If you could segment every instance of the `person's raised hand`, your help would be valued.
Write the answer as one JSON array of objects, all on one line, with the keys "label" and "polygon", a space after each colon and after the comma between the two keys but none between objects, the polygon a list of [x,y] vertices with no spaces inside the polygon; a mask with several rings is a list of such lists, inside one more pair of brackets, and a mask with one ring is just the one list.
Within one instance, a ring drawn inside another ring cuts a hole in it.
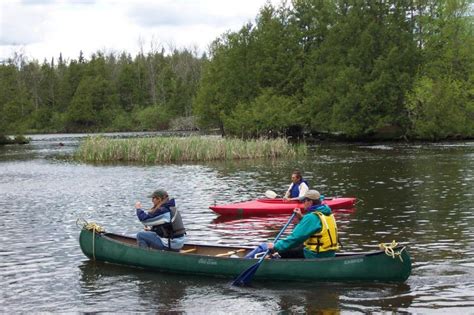
[{"label": "person's raised hand", "polygon": [[138,200],[135,204],[135,208],[137,209],[141,209],[142,207],[140,200],[139,202]]}]

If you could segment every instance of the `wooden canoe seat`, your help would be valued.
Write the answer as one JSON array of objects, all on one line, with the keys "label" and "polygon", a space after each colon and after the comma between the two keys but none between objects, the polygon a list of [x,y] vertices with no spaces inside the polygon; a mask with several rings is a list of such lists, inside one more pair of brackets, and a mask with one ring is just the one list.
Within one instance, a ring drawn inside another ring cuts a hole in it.
[{"label": "wooden canoe seat", "polygon": [[217,257],[229,256],[234,254],[238,254],[237,253],[246,251],[246,249],[237,249],[239,250],[230,251],[228,252],[215,255]]},{"label": "wooden canoe seat", "polygon": [[180,253],[188,253],[193,252],[197,250],[197,248],[189,248],[191,249],[181,250],[180,249]]}]

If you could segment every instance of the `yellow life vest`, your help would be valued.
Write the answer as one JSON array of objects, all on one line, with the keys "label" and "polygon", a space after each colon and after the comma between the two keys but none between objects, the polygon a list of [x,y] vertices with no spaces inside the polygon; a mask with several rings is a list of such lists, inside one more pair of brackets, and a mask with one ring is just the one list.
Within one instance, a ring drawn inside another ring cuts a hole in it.
[{"label": "yellow life vest", "polygon": [[309,250],[313,251],[317,253],[335,250],[339,249],[337,233],[337,227],[335,219],[333,214],[327,216],[318,211],[313,212],[313,214],[318,216],[321,221],[322,228],[320,232],[314,234],[304,242],[305,248]]}]

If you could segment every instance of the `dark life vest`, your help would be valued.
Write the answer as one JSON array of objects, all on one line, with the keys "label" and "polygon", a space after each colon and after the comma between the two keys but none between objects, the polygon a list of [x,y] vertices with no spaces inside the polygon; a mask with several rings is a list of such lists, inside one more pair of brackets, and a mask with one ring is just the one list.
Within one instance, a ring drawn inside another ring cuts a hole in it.
[{"label": "dark life vest", "polygon": [[170,213],[171,222],[151,227],[153,232],[157,233],[160,237],[171,239],[181,237],[185,235],[186,233],[182,219],[180,214],[176,207],[169,207]]}]

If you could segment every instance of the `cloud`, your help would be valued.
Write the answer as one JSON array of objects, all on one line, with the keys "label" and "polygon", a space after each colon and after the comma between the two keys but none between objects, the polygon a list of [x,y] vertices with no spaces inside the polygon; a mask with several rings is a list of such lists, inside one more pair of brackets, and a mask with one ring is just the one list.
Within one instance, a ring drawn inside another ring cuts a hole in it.
[{"label": "cloud", "polygon": [[130,1],[120,0],[20,0],[0,0],[0,59],[8,58],[16,48],[24,48],[27,55],[39,60],[48,59],[63,52],[63,57],[76,58],[81,50],[88,56],[98,50],[115,51],[125,51],[134,55],[141,49],[140,38],[145,50],[154,43],[167,48],[196,48],[201,52],[205,51],[210,43],[226,31],[240,29],[243,24],[254,20],[260,8],[267,0],[134,0]]},{"label": "cloud", "polygon": [[44,40],[44,35],[46,31],[45,26],[45,22],[49,15],[41,8],[30,6],[23,6],[8,2],[2,5],[0,16],[0,45],[26,45],[35,43]]},{"label": "cloud", "polygon": [[141,27],[153,27],[170,26],[174,27],[185,26],[189,26],[199,24],[205,24],[215,26],[225,25],[228,20],[222,16],[214,15],[195,3],[191,2],[186,5],[179,1],[167,3],[163,2],[139,4],[134,4],[129,11],[129,16],[132,21]]},{"label": "cloud", "polygon": [[208,25],[214,27],[223,27],[238,23],[242,24],[253,19],[257,15],[259,8],[263,5],[262,0],[258,1],[251,0],[229,1],[201,0],[171,0],[151,1],[141,0],[141,1],[132,1],[127,14],[132,22],[142,27],[150,27],[171,26],[175,27],[197,25]]}]

